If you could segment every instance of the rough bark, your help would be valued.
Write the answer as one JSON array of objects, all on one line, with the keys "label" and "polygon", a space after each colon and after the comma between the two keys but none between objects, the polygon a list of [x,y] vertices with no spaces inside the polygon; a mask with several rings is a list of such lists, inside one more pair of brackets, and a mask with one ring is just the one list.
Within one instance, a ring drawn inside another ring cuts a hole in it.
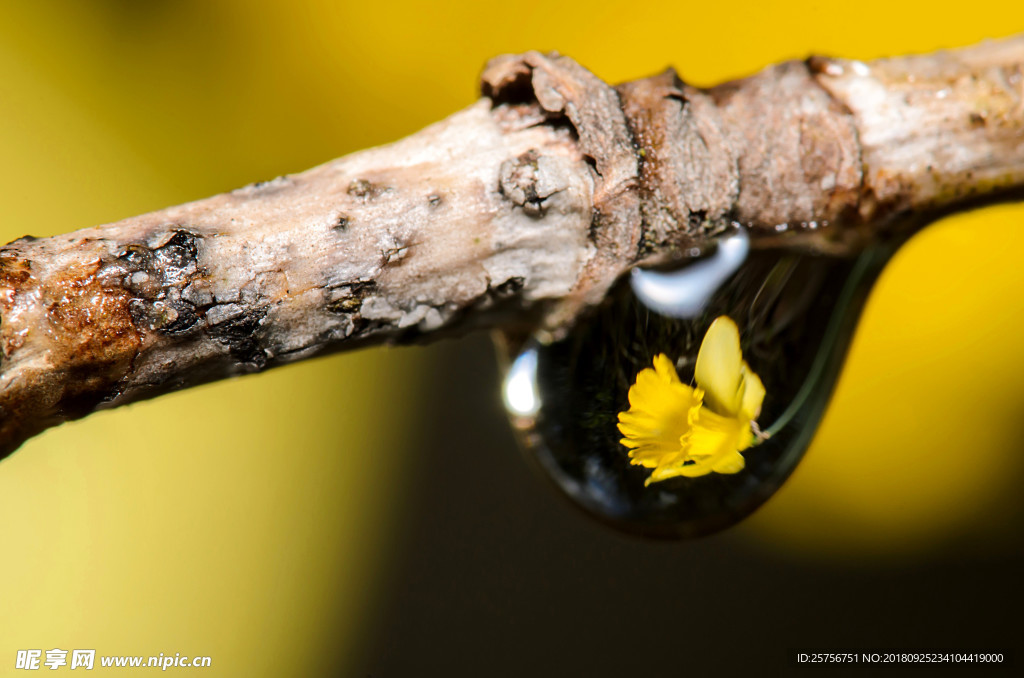
[{"label": "rough bark", "polygon": [[819,57],[777,65],[746,79],[703,90],[686,85],[672,72],[612,88],[567,57],[531,53],[494,59],[483,73],[483,100],[396,144],[358,153],[305,172],[123,221],[46,239],[22,238],[0,249],[0,457],[48,426],[106,408],[219,378],[376,341],[402,341],[439,335],[442,330],[515,323],[562,333],[630,267],[693,256],[733,222],[748,226],[755,247],[802,247],[849,255],[888,235],[908,215],[927,215],[1013,195],[1024,183],[1024,36],[953,52],[864,63]]}]

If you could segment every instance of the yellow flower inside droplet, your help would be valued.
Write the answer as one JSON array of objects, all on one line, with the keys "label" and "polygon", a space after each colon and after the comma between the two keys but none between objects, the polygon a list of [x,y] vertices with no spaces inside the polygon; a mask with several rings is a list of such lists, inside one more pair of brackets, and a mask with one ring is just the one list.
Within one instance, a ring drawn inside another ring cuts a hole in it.
[{"label": "yellow flower inside droplet", "polygon": [[746,466],[742,452],[757,440],[755,422],[766,392],[762,382],[742,358],[738,327],[728,316],[720,316],[710,326],[699,350],[695,370],[696,388],[682,383],[672,362],[664,353],[654,357],[653,368],[642,369],[628,393],[630,409],[618,414],[618,428],[623,435],[621,442],[628,449],[631,464],[653,469],[645,484],[680,476],[695,477],[712,473],[732,474],[740,471]]}]

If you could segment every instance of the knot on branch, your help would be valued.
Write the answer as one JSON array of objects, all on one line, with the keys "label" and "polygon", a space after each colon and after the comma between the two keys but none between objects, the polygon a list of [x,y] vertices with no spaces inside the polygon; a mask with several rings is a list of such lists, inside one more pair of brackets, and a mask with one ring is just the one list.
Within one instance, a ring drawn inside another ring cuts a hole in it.
[{"label": "knot on branch", "polygon": [[574,292],[548,322],[556,324],[573,315],[581,306],[599,302],[615,279],[633,263],[640,242],[642,225],[639,197],[639,163],[632,135],[617,91],[569,57],[532,51],[519,55],[503,55],[490,60],[482,75],[482,92],[497,106],[504,104],[536,103],[548,119],[554,122],[567,119],[577,136],[579,150],[591,165],[595,183],[591,237],[597,251]]}]

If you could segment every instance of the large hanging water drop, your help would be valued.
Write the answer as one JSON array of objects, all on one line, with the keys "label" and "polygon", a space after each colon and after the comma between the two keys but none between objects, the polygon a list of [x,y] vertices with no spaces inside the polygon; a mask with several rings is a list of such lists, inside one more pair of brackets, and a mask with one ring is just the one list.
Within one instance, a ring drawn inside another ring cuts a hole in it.
[{"label": "large hanging water drop", "polygon": [[[526,450],[565,495],[592,516],[623,531],[661,538],[686,538],[715,532],[738,522],[764,503],[790,475],[809,445],[832,392],[869,289],[897,245],[873,248],[851,259],[785,251],[748,251],[743,232],[720,241],[719,252],[676,273],[621,281],[595,313],[581,321],[565,339],[549,343],[534,339],[507,345],[513,351],[504,383],[505,406]],[[627,393],[640,371],[651,366],[655,356],[664,353],[675,363],[683,383],[691,383],[701,341],[714,319],[725,314],[739,326],[742,356],[764,384],[766,394],[758,421],[768,439],[743,451],[746,466],[739,473],[678,477],[646,485],[651,470],[631,463],[617,426],[619,413],[630,408]]]}]

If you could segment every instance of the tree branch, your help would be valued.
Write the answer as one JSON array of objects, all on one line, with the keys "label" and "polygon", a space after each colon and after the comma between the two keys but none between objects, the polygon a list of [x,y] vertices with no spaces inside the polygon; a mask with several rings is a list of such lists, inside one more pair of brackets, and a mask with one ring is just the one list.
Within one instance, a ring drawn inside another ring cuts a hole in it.
[{"label": "tree branch", "polygon": [[985,200],[1009,198],[1024,185],[1024,36],[951,52],[865,63],[819,57],[775,66],[749,78],[702,91],[687,85],[671,72],[612,88],[567,57],[533,53],[495,58],[483,73],[483,100],[396,144],[350,155],[314,169],[185,205],[52,238],[22,238],[0,249],[0,457],[43,428],[92,412],[224,377],[373,342],[412,340],[475,327],[517,324],[563,333],[580,313],[601,301],[611,284],[630,268],[690,257],[735,221],[749,227],[754,247],[803,247],[837,255],[853,254],[911,221]]}]

